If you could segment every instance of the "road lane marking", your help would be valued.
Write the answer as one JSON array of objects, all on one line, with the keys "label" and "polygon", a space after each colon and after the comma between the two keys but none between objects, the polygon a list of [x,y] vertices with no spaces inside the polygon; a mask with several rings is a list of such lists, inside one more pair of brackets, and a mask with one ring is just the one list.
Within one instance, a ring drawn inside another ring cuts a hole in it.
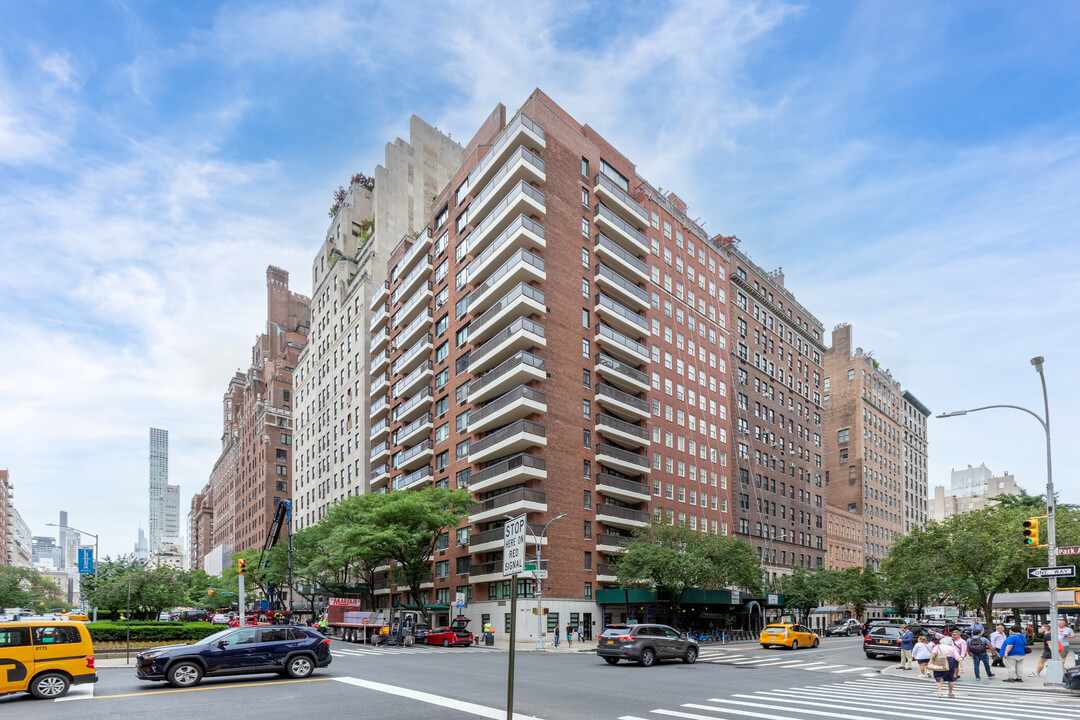
[{"label": "road lane marking", "polygon": [[[494,720],[499,720],[506,717],[506,709],[493,708],[469,702],[462,701],[408,688],[370,681],[352,677],[335,677],[329,679],[379,692],[390,694],[448,708]],[[514,713],[513,717],[522,720],[537,720],[532,716]]]},{"label": "road lane marking", "polygon": [[256,687],[273,685],[318,682],[333,679],[326,677],[301,679],[237,684],[226,684],[189,688],[177,688],[173,689],[109,695],[95,695],[92,699],[106,699],[166,694],[239,688]]},{"label": "road lane marking", "polygon": [[840,673],[847,673],[860,671],[860,670],[864,671],[868,668],[862,667],[852,667],[854,668],[849,668],[837,670],[830,671],[835,674]]}]

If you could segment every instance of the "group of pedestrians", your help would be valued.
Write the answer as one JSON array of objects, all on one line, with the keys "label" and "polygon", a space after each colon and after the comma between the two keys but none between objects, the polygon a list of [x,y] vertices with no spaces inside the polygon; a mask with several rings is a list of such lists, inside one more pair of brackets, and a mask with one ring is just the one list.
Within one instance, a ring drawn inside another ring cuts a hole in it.
[{"label": "group of pedestrians", "polygon": [[[584,641],[584,628],[583,624],[579,623],[575,626],[572,622],[568,622],[565,627],[567,647],[573,647],[573,642],[575,630],[579,644]],[[558,627],[554,634],[554,640],[553,647],[559,648],[560,636]]]},{"label": "group of pedestrians", "polygon": [[[924,634],[916,638],[914,633],[906,624],[901,627],[901,662],[897,669],[911,670],[913,661],[919,667],[919,677],[935,680],[939,697],[943,697],[947,685],[948,697],[954,697],[954,684],[964,672],[963,661],[970,655],[976,681],[982,679],[980,670],[984,670],[987,678],[995,677],[990,667],[1003,667],[1009,675],[1002,682],[1023,682],[1023,665],[1028,649],[1028,637],[1020,626],[1007,629],[1004,625],[997,625],[995,631],[987,639],[983,624],[977,620],[969,627],[969,637],[966,641],[958,628],[947,635],[931,631],[937,642]],[[1042,625],[1043,649],[1037,668],[1029,677],[1038,677],[1051,657],[1049,625]],[[1062,618],[1059,622],[1059,656],[1064,659],[1067,655],[1074,632]]]}]

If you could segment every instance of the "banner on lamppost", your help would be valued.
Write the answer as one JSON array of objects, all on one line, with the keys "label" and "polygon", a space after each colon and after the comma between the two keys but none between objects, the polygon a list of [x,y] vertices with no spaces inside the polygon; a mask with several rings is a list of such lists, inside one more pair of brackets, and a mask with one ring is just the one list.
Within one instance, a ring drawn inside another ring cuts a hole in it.
[{"label": "banner on lamppost", "polygon": [[94,574],[94,563],[93,548],[80,548],[78,551],[78,572],[81,574]]}]

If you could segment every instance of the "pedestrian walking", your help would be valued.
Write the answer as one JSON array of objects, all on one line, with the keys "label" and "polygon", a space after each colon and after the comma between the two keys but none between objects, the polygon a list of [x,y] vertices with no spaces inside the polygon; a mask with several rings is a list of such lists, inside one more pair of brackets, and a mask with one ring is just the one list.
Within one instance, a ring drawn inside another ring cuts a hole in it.
[{"label": "pedestrian walking", "polygon": [[[1042,643],[1043,647],[1037,667],[1036,671],[1029,673],[1029,677],[1038,677],[1042,672],[1046,664],[1052,657],[1050,628],[1049,624],[1044,624],[1040,626],[1040,631],[1043,635]],[[1058,644],[1059,656],[1065,659],[1063,643],[1059,640]]]},{"label": "pedestrian walking", "polygon": [[928,668],[932,670],[937,687],[939,697],[943,697],[943,683],[948,683],[948,697],[954,698],[954,685],[959,664],[958,652],[953,643],[952,638],[944,636],[931,652],[931,656]]},{"label": "pedestrian walking", "polygon": [[572,647],[573,637],[573,631],[574,629],[572,624],[568,622],[566,626],[566,638],[568,647]]},{"label": "pedestrian walking", "polygon": [[964,672],[964,667],[963,663],[968,655],[968,643],[963,639],[962,634],[959,629],[952,630],[951,637],[953,644],[957,651],[959,664],[955,676],[955,681],[959,681],[961,676]]},{"label": "pedestrian walking", "polygon": [[896,669],[911,670],[912,652],[914,641],[914,634],[906,624],[901,627],[900,647],[901,655],[900,664]]},{"label": "pedestrian walking", "polygon": [[1009,673],[1009,677],[1002,682],[1023,682],[1022,675],[1023,664],[1026,653],[1027,643],[1022,627],[1016,626],[1010,632],[1001,647],[1001,655]]},{"label": "pedestrian walking", "polygon": [[559,647],[560,637],[560,632],[558,627],[555,628],[553,647],[557,649]]},{"label": "pedestrian walking", "polygon": [[931,656],[931,647],[926,637],[921,635],[917,639],[913,646],[912,653],[912,658],[918,665],[920,673],[919,678],[928,678],[927,670],[927,666]]},{"label": "pedestrian walking", "polygon": [[[1064,619],[1058,619],[1058,633],[1059,641],[1063,648],[1061,655],[1061,661],[1065,662],[1070,651],[1071,641],[1075,636],[1075,632],[1068,625]],[[1080,646],[1076,650],[1076,656],[1073,663],[1080,665]]]},{"label": "pedestrian walking", "polygon": [[982,634],[985,632],[985,629],[979,618],[975,618],[970,625],[969,630],[969,636],[973,636],[977,633]]},{"label": "pedestrian walking", "polygon": [[583,625],[579,622],[577,629],[577,638],[579,643],[584,643],[584,629]]},{"label": "pedestrian walking", "polygon": [[986,675],[989,679],[995,676],[990,670],[989,653],[989,643],[983,635],[981,631],[973,634],[967,643],[968,650],[972,658],[975,676],[976,680],[980,680],[980,665],[985,666]]},{"label": "pedestrian walking", "polygon": [[999,624],[989,638],[991,649],[994,655],[994,659],[990,666],[995,667],[1000,667],[1004,668],[1005,666],[1001,652],[1001,648],[1007,636],[1004,626]]}]

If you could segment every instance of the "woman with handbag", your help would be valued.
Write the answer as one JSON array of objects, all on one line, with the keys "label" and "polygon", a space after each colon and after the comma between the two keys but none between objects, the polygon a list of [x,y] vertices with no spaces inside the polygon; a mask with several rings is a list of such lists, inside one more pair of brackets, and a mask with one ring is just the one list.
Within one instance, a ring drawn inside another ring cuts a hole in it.
[{"label": "woman with handbag", "polygon": [[941,638],[931,652],[931,657],[927,668],[933,671],[938,691],[938,697],[943,697],[942,690],[943,681],[948,683],[948,697],[954,698],[954,685],[959,666],[959,654],[953,643],[952,638],[946,636]]},{"label": "woman with handbag", "polygon": [[920,635],[913,647],[912,654],[912,658],[918,665],[920,672],[919,678],[927,678],[931,677],[927,673],[927,666],[931,657],[931,647],[925,635]]}]

